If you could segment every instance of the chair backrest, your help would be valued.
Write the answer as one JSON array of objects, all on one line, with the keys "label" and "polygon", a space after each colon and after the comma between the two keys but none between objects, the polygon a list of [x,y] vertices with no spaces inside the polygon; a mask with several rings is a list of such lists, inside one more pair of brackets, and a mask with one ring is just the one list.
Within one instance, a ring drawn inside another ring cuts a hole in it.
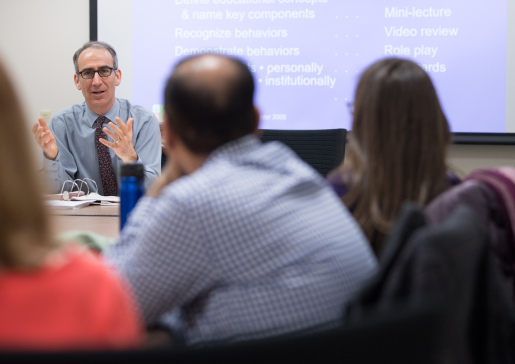
[{"label": "chair backrest", "polygon": [[161,167],[161,171],[163,171],[167,161],[167,157],[164,151],[164,146],[162,149]]},{"label": "chair backrest", "polygon": [[[279,130],[261,129],[261,139],[263,142],[276,141],[282,142],[292,149],[299,157],[309,164],[322,175],[325,177],[343,161],[345,154],[345,150],[347,130],[343,129],[307,130]],[[165,153],[163,151],[162,155],[161,166],[163,170],[167,160]]]},{"label": "chair backrest", "polygon": [[148,363],[162,363],[229,364],[234,363],[259,364],[341,363],[366,364],[370,363],[421,364],[433,364],[439,343],[440,327],[440,315],[434,310],[429,308],[415,312],[411,310],[399,310],[383,312],[380,316],[369,317],[365,320],[356,324],[329,329],[321,332],[303,335],[264,339],[227,345],[221,345],[192,349],[114,352],[58,353],[36,353],[14,354],[0,353],[0,363],[34,363],[115,364],[125,364],[129,362]]},{"label": "chair backrest", "polygon": [[331,171],[341,164],[344,158],[345,152],[346,137],[347,131],[345,129],[307,130],[278,130],[262,129],[261,139],[263,142],[276,141],[282,142],[292,149],[299,157],[309,164],[322,175],[325,177]]}]

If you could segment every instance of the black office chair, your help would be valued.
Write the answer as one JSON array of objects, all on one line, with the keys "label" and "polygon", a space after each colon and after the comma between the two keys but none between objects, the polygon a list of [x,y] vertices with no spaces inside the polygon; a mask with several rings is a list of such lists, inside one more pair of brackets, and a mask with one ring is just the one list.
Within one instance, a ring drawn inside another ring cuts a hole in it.
[{"label": "black office chair", "polygon": [[301,336],[288,336],[192,349],[167,349],[143,351],[108,352],[36,353],[0,353],[0,363],[48,363],[57,364],[61,363],[88,364],[125,364],[129,362],[143,363],[206,364],[230,364],[234,363],[257,364],[342,363],[365,364],[371,363],[392,364],[433,364],[440,342],[440,315],[438,309],[428,308],[417,311],[395,308],[351,325],[343,325],[317,333],[306,334]]},{"label": "black office chair", "polygon": [[292,149],[299,157],[309,164],[324,177],[331,171],[341,164],[344,158],[345,152],[346,137],[347,131],[345,129],[307,130],[278,130],[262,129],[261,139],[263,142],[276,141],[282,142]]},{"label": "black office chair", "polygon": [[[321,174],[325,177],[331,171],[337,167],[344,160],[347,130],[343,129],[307,130],[279,130],[261,129],[261,139],[263,142],[276,141],[282,142],[288,146],[301,158]],[[163,151],[162,156],[161,167],[164,168],[167,158]]]},{"label": "black office chair", "polygon": [[164,149],[163,147],[162,152],[161,166],[161,170],[162,172],[165,166],[167,161],[167,157],[165,153],[164,154]]}]

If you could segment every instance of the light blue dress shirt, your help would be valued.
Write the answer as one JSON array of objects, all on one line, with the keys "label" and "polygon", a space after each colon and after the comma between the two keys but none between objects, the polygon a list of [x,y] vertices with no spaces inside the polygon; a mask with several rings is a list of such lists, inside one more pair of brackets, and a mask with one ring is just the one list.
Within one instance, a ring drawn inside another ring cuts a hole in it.
[{"label": "light blue dress shirt", "polygon": [[377,267],[376,259],[357,223],[319,174],[295,155],[290,149],[278,142],[263,144],[253,136],[247,136],[223,146],[214,151],[198,171],[181,178],[166,187],[158,198],[143,197],[133,211],[117,243],[105,252],[106,260],[118,269],[131,285],[143,314],[146,323],[150,325],[165,318],[180,318],[176,322],[164,321],[183,332],[187,345],[195,345],[215,341],[234,341],[266,337],[333,324],[342,317],[344,304]]},{"label": "light blue dress shirt", "polygon": [[[99,194],[103,195],[103,191],[99,165],[97,148],[95,139],[96,121],[99,116],[89,109],[84,102],[60,111],[53,117],[49,127],[56,139],[58,150],[58,155],[54,161],[48,160],[41,152],[41,173],[47,178],[52,193],[59,193],[66,180],[89,178],[97,183]],[[120,117],[125,124],[129,118],[134,118],[133,127],[133,144],[138,157],[138,161],[144,165],[145,177],[145,187],[148,187],[151,183],[161,172],[161,160],[162,152],[160,132],[157,118],[153,113],[143,107],[131,104],[127,99],[116,99],[112,108],[104,115],[106,119],[104,125],[109,128],[107,124],[111,121],[116,124],[115,118]],[[119,187],[120,183],[119,171],[123,162],[110,147],[109,149],[114,171]],[[87,181],[92,192],[96,191],[93,182]],[[68,183],[65,190],[70,190],[72,185]],[[113,141],[108,135],[107,140],[111,142]]]}]

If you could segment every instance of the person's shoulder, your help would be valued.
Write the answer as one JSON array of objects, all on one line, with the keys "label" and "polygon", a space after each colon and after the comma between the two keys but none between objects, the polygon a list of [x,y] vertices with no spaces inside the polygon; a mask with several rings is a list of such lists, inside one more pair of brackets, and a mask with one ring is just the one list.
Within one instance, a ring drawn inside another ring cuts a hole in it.
[{"label": "person's shoulder", "polygon": [[59,254],[65,257],[67,264],[62,269],[69,269],[77,272],[78,275],[86,274],[93,277],[111,276],[109,269],[102,263],[101,258],[94,253],[90,253],[89,251],[84,252],[72,246],[73,247],[64,248]]},{"label": "person's shoulder", "polygon": [[183,176],[178,179],[164,188],[161,194],[158,198],[157,203],[167,207],[176,209],[180,206],[183,208],[191,207],[192,203],[203,195],[206,190],[213,186],[205,183],[205,179],[202,170],[198,170],[194,173]]},{"label": "person's shoulder", "polygon": [[322,184],[323,180],[322,176],[310,165],[299,157],[292,149],[282,142],[276,141],[262,143],[252,155],[253,158],[257,158],[265,162],[269,168],[283,175],[295,176],[304,180],[311,180]]},{"label": "person's shoulder", "polygon": [[62,254],[66,258],[66,263],[59,272],[60,278],[58,281],[62,282],[61,288],[67,289],[69,295],[73,295],[75,299],[85,302],[91,302],[92,305],[96,305],[96,302],[102,300],[110,300],[111,302],[128,300],[128,292],[123,280],[114,269],[108,266],[105,262],[102,257],[88,250],[84,251],[72,246],[68,248],[65,248]]},{"label": "person's shoulder", "polygon": [[79,114],[83,113],[86,106],[85,102],[81,102],[83,103],[75,104],[67,108],[61,110],[56,113],[53,118],[61,118],[64,116],[72,114]]},{"label": "person's shoulder", "polygon": [[[71,244],[55,252],[55,256],[50,258],[46,263],[49,274],[48,278],[53,277],[53,294],[62,300],[61,305],[65,304],[70,311],[67,315],[76,315],[80,314],[87,324],[82,326],[83,334],[94,332],[96,336],[92,340],[101,347],[128,347],[137,346],[139,342],[139,326],[136,312],[133,306],[133,299],[129,288],[115,270],[106,265],[101,257],[93,252]],[[127,330],[122,334],[120,330]],[[110,341],[101,342],[106,339]]]},{"label": "person's shoulder", "polygon": [[155,209],[166,211],[170,210],[186,212],[187,211],[195,211],[210,201],[219,199],[221,194],[225,196],[224,191],[230,191],[235,182],[234,179],[238,180],[240,170],[231,163],[224,160],[218,160],[215,162],[204,165],[193,173],[183,176],[178,179],[164,188],[161,194],[156,200]]},{"label": "person's shoulder", "polygon": [[277,178],[276,182],[281,182],[288,178],[288,183],[311,181],[321,184],[323,183],[323,178],[318,172],[305,162],[285,144],[275,141],[263,143],[254,135],[247,135],[237,140],[229,142],[212,152],[201,170],[203,174],[209,174],[209,178],[205,178],[212,184],[214,180],[220,180],[222,185],[229,183],[237,183],[239,179],[235,176],[247,177],[250,175],[254,176],[253,183],[260,183],[263,179],[267,180],[273,176]]},{"label": "person's shoulder", "polygon": [[275,186],[273,193],[280,193],[287,190],[296,185],[302,188],[315,189],[325,186],[325,182],[321,175],[297,156],[292,150],[282,143],[275,142],[263,143],[254,136],[249,135],[220,147],[212,153],[202,167],[195,174],[194,185],[197,189],[196,193],[206,199],[213,199],[222,196],[230,199],[238,193],[240,197],[245,198],[254,194],[255,189],[268,189],[271,185]]},{"label": "person's shoulder", "polygon": [[71,121],[79,118],[84,112],[86,106],[85,102],[81,102],[83,103],[73,105],[67,108],[61,110],[56,113],[52,118],[52,123],[60,124],[64,124]]},{"label": "person's shoulder", "polygon": [[123,99],[118,99],[119,104],[121,109],[126,110],[127,113],[136,119],[137,118],[142,120],[143,121],[150,120],[156,115],[149,110],[142,106],[132,104],[129,100]]},{"label": "person's shoulder", "polygon": [[[104,264],[99,257],[88,251],[85,251],[80,247],[71,244],[63,247],[49,254],[32,276],[26,276],[14,275],[17,283],[28,288],[36,286],[44,286],[47,293],[47,297],[59,297],[68,302],[82,302],[91,301],[95,297],[100,298],[102,292],[120,292],[120,286],[119,279],[111,269]],[[35,298],[39,297],[39,291],[32,291],[31,296]]]},{"label": "person's shoulder", "polygon": [[67,127],[73,127],[68,124],[74,124],[84,114],[84,110],[86,106],[86,102],[81,102],[83,103],[73,105],[59,111],[52,117],[52,121],[50,127],[54,133],[60,130],[64,132]]}]

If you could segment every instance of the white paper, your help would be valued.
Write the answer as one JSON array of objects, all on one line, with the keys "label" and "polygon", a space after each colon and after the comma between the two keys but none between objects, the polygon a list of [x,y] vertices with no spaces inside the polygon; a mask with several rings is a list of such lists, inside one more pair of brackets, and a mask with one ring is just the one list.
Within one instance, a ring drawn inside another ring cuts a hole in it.
[{"label": "white paper", "polygon": [[120,197],[118,196],[102,196],[96,193],[91,193],[89,194],[84,196],[78,197],[74,197],[73,200],[78,201],[98,201],[105,202],[103,201],[110,202],[119,203],[120,201]]},{"label": "white paper", "polygon": [[52,200],[48,200],[46,201],[45,201],[47,205],[54,209],[79,209],[79,208],[87,206],[91,204],[91,201],[68,201]]},{"label": "white paper", "polygon": [[118,202],[102,201],[99,204],[102,206],[120,206],[120,203]]}]

